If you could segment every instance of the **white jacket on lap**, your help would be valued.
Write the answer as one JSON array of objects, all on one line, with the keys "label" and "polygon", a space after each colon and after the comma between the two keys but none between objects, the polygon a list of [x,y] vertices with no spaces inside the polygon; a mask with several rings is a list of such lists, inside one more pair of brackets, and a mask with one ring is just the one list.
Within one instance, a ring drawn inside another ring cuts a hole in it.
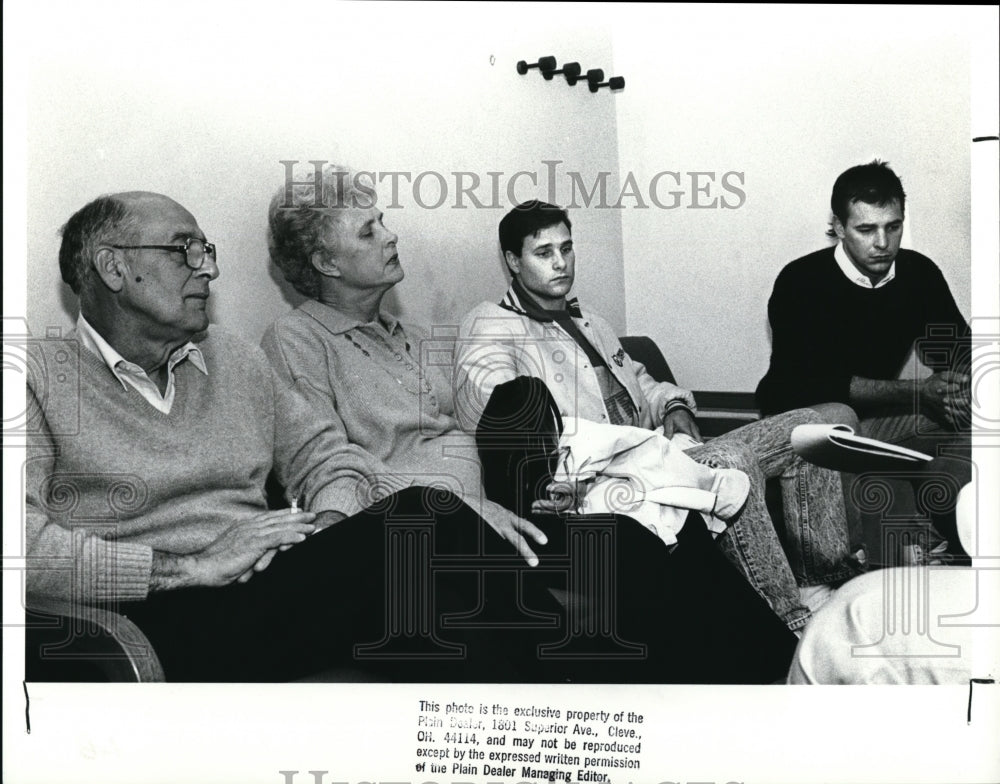
[{"label": "white jacket on lap", "polygon": [[557,482],[585,482],[585,494],[577,512],[583,514],[615,513],[631,517],[649,528],[667,544],[674,544],[690,510],[702,512],[710,531],[717,535],[726,529],[725,520],[733,516],[743,507],[749,492],[749,477],[737,469],[716,469],[696,462],[681,450],[689,443],[673,443],[663,436],[663,431],[597,423],[571,418],[564,421],[564,433],[559,442],[560,453],[553,479]]}]

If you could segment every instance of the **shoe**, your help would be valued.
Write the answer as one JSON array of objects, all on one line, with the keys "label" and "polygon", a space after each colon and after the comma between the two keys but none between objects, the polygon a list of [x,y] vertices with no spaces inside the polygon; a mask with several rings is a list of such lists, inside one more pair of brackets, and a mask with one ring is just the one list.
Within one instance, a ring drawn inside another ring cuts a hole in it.
[{"label": "shoe", "polygon": [[921,544],[911,544],[902,548],[900,553],[903,566],[942,566],[948,559],[948,541],[942,541],[930,550],[925,549]]}]

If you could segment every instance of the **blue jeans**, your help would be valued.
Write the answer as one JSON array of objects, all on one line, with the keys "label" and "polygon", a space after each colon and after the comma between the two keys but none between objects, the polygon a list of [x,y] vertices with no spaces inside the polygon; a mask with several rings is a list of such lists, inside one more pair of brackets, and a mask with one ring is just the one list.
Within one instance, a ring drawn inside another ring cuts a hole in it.
[{"label": "blue jeans", "polygon": [[[797,425],[825,421],[812,409],[796,409],[747,425],[686,452],[696,461],[715,467],[740,469],[749,475],[751,489],[744,509],[717,540],[717,545],[792,631],[803,627],[812,615],[800,600],[798,587],[840,582],[855,576],[862,569],[851,553],[840,473],[808,464],[794,453],[790,443],[790,431]],[[783,548],[765,501],[765,479],[779,479],[783,506],[785,544]]]}]

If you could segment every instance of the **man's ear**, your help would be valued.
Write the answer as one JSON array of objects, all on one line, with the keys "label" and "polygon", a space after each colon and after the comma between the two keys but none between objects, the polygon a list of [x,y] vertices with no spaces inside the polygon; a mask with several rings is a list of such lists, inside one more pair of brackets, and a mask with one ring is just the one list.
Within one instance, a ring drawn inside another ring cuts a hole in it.
[{"label": "man's ear", "polygon": [[326,255],[325,251],[317,250],[310,255],[310,263],[320,274],[329,277],[341,277],[341,273],[334,257]]},{"label": "man's ear", "polygon": [[844,225],[836,215],[833,216],[832,226],[836,235],[840,239],[844,239],[846,232]]},{"label": "man's ear", "polygon": [[92,263],[98,276],[107,288],[114,292],[118,292],[123,288],[125,276],[128,271],[126,266],[118,255],[114,253],[113,249],[106,247],[102,247],[97,252]]},{"label": "man's ear", "polygon": [[521,257],[509,250],[505,252],[505,260],[509,269],[512,274],[519,274],[521,270]]}]

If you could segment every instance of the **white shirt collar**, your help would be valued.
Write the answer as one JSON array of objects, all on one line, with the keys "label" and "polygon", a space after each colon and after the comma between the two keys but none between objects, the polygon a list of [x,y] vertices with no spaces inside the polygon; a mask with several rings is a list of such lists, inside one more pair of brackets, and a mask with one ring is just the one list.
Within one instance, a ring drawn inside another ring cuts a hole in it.
[{"label": "white shirt collar", "polygon": [[843,274],[853,283],[864,288],[877,289],[891,282],[895,276],[895,261],[893,261],[886,275],[877,283],[873,285],[870,279],[855,267],[840,241],[835,248],[834,257]]},{"label": "white shirt collar", "polygon": [[[94,329],[80,312],[77,321],[77,330],[80,343],[87,349],[101,358],[126,390],[128,389],[128,375],[146,377],[145,370],[124,358]],[[208,371],[200,348],[190,341],[173,351],[168,360],[168,367],[171,371],[181,361],[187,357],[203,374],[208,375]]]}]

